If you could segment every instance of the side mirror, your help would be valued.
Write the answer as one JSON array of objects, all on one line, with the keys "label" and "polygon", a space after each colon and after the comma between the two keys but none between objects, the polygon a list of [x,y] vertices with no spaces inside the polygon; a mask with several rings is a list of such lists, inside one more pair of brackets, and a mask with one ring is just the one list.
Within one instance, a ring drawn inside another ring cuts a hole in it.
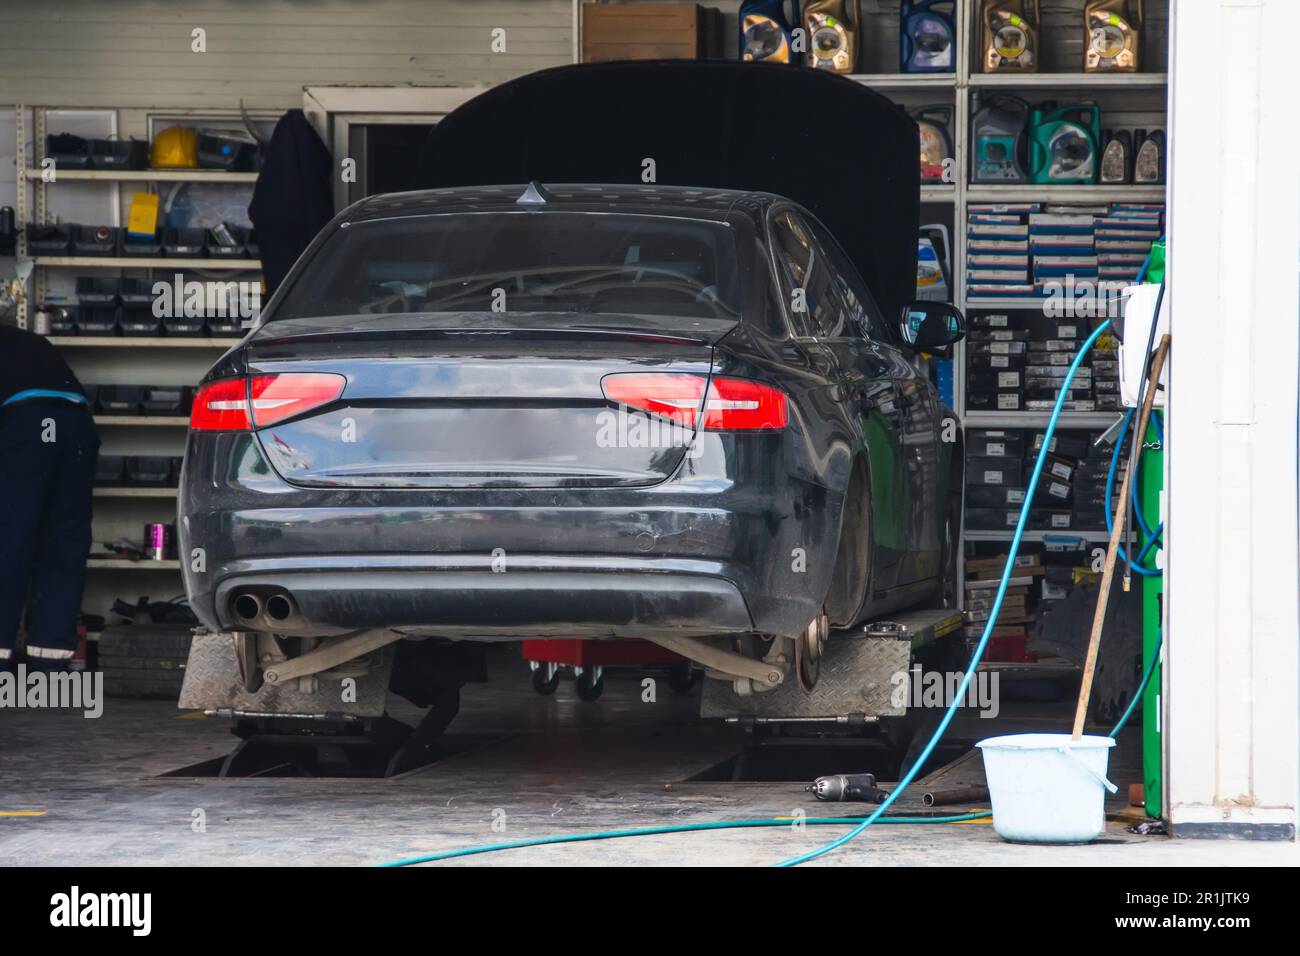
[{"label": "side mirror", "polygon": [[901,339],[916,352],[924,352],[946,358],[950,355],[951,346],[963,338],[966,331],[966,322],[961,312],[951,304],[935,301],[917,301],[904,306],[900,328]]}]

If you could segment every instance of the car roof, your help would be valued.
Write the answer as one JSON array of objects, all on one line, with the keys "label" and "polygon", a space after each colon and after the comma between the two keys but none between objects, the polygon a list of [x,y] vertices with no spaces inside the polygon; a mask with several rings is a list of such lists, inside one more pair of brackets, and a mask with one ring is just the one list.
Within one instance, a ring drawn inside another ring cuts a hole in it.
[{"label": "car roof", "polygon": [[[764,209],[782,198],[768,193],[711,188],[662,185],[592,184],[552,184],[548,183],[461,187],[383,194],[368,197],[350,207],[343,216],[351,223],[398,217],[465,212],[539,210],[585,212],[609,212],[680,217],[723,222],[738,212],[759,219]],[[519,199],[531,186],[545,195],[545,203],[520,204]]]}]

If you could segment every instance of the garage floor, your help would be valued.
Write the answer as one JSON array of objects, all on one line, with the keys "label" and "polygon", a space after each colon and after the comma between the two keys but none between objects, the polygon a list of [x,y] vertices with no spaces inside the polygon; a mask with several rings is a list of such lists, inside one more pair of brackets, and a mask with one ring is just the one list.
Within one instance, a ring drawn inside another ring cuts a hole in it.
[{"label": "garage floor", "polygon": [[[233,743],[226,720],[179,712],[166,702],[109,700],[97,721],[60,711],[0,711],[0,865],[371,864],[466,845],[602,829],[789,815],[801,808],[810,816],[859,815],[864,805],[817,804],[796,782],[702,782],[689,779],[727,762],[746,747],[743,730],[697,721],[697,700],[673,695],[661,680],[658,703],[641,703],[639,679],[607,675],[605,695],[595,704],[580,703],[567,681],[552,699],[533,694],[523,665],[505,648],[492,654],[493,682],[467,687],[449,738],[461,751],[436,764],[392,780],[273,778],[233,780],[159,775],[228,753]],[[1105,840],[1083,847],[1023,847],[1002,842],[986,822],[929,826],[877,826],[819,863],[858,864],[1284,865],[1300,863],[1297,845],[1173,840],[1127,834],[1124,804],[1117,797]],[[525,849],[456,861],[463,864],[574,865],[768,864],[820,844],[844,830],[809,826],[799,833],[788,828],[697,833]],[[1005,704],[998,719],[958,718],[949,737],[971,741],[1001,733],[1062,729],[1065,704]],[[1126,735],[1112,760],[1112,778],[1122,786],[1137,778],[1137,736]],[[897,807],[918,807],[921,788],[916,787]],[[207,828],[194,830],[199,809]]]}]

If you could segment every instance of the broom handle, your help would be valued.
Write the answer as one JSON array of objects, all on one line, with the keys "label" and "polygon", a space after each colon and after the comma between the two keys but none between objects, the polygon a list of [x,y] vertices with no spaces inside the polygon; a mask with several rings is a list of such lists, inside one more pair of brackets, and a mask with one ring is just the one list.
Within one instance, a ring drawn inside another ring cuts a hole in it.
[{"label": "broom handle", "polygon": [[[1101,634],[1106,613],[1120,540],[1127,516],[1130,484],[1135,470],[1135,462],[1130,461],[1121,484],[1120,502],[1109,539],[1108,549],[1100,586],[1081,683],[1072,734],[1072,739],[1079,739],[1082,735],[1096,669]],[[1169,335],[1162,336],[1150,370],[1144,399],[1138,421],[1135,445],[1136,454],[1141,454],[1145,433],[1169,347]]]}]

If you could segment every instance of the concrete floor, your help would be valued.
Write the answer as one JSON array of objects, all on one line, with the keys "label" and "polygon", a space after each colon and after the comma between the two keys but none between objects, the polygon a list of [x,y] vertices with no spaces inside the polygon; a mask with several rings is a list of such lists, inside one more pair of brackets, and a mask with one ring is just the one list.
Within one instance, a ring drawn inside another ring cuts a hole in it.
[{"label": "concrete floor", "polygon": [[[580,703],[567,680],[551,699],[536,696],[516,659],[504,651],[495,654],[492,683],[467,687],[449,737],[468,748],[436,764],[391,780],[276,778],[228,780],[158,776],[229,752],[233,743],[227,720],[177,712],[168,702],[109,700],[98,721],[59,711],[0,711],[0,865],[368,865],[456,847],[584,831],[761,817],[857,815],[864,805],[819,804],[802,791],[802,782],[692,782],[688,779],[736,754],[746,745],[742,730],[696,720],[697,700],[672,695],[661,680],[658,703],[641,703],[638,676],[608,677],[605,695],[595,704]],[[985,822],[928,826],[876,826],[816,865],[1293,865],[1300,862],[1296,845],[1175,840],[1127,834],[1122,801],[1116,799],[1106,838],[1089,846],[1051,847],[1007,844]],[[648,837],[516,850],[455,861],[462,865],[766,865],[811,848],[845,831],[841,827],[809,826]],[[1006,704],[995,721],[963,716],[953,724],[952,739],[970,742],[999,733],[1062,729],[1069,704]],[[1125,736],[1112,761],[1112,778],[1122,785],[1137,778],[1136,737]],[[917,807],[921,789],[916,787],[896,807]]]}]

